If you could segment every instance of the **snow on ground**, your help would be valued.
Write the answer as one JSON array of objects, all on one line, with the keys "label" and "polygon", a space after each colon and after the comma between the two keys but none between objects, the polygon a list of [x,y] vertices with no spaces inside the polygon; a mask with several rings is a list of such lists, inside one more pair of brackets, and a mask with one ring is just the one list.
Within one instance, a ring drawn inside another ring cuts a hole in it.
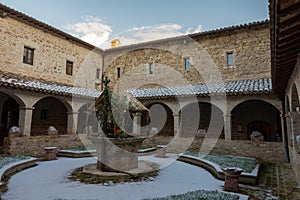
[{"label": "snow on ground", "polygon": [[37,166],[18,173],[11,177],[8,183],[8,191],[1,196],[5,200],[45,200],[49,199],[54,200],[88,200],[128,200],[139,200],[148,197],[161,197],[173,194],[180,194],[199,189],[216,190],[222,190],[224,182],[216,179],[208,172],[202,168],[177,161],[174,162],[174,157],[166,158],[156,158],[153,156],[144,156],[139,159],[146,160],[155,161],[161,164],[161,170],[158,176],[153,181],[149,181],[137,183],[126,183],[109,186],[86,184],[70,181],[66,178],[74,169],[92,163],[96,163],[95,157],[89,158],[82,158],[78,159],[66,158],[59,158],[58,160],[45,162],[39,162]]}]

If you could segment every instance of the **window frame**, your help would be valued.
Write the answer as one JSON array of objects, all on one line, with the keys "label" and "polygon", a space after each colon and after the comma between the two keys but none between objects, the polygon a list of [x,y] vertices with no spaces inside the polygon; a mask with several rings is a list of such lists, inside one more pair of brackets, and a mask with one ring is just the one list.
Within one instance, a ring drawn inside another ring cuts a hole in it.
[{"label": "window frame", "polygon": [[24,46],[23,53],[23,63],[26,64],[33,65],[34,59],[34,53],[35,49],[27,46]]},{"label": "window frame", "polygon": [[[66,60],[66,75],[73,76],[73,70],[74,62],[70,61],[71,60]],[[71,68],[71,72],[69,74],[69,68]]]},{"label": "window frame", "polygon": [[48,109],[41,109],[40,115],[40,119],[43,120],[47,120],[48,118],[48,113],[49,115]]},{"label": "window frame", "polygon": [[191,68],[191,64],[190,59],[191,58],[187,57],[185,58],[184,59],[184,68],[185,72],[190,72]]},{"label": "window frame", "polygon": [[121,76],[121,68],[119,67],[115,68],[117,69],[117,78],[120,78]]},{"label": "window frame", "polygon": [[96,79],[100,79],[100,68],[97,68],[96,71]]},{"label": "window frame", "polygon": [[[226,67],[234,67],[235,66],[234,62],[235,64],[234,57],[234,51],[227,51],[226,54]],[[231,55],[231,59],[229,59],[230,57],[229,56]],[[231,60],[231,66],[230,64],[229,60],[230,62]]]},{"label": "window frame", "polygon": [[148,70],[149,75],[153,75],[154,73],[154,62],[150,62],[149,65],[149,70],[148,68],[149,72]]}]

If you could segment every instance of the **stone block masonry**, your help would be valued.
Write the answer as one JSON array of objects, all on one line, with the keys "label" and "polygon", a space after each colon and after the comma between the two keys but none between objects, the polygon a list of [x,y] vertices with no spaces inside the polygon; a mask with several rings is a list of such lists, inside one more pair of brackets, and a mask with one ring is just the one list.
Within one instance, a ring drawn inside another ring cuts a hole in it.
[{"label": "stone block masonry", "polygon": [[12,155],[21,155],[37,157],[44,157],[45,153],[44,147],[50,146],[54,146],[58,149],[63,149],[81,147],[82,143],[78,136],[74,134],[70,134],[68,135],[59,135],[37,136],[30,136],[32,137],[26,136],[16,137],[12,136],[7,138],[5,143],[6,143],[4,151],[9,154]]},{"label": "stone block masonry", "polygon": [[[205,142],[206,144],[210,143],[214,145],[210,153],[214,154],[231,155],[239,156],[252,157],[258,159],[259,161],[275,163],[278,162],[285,162],[285,156],[283,143],[279,142],[267,142],[244,140],[226,140],[220,139],[216,142],[206,139]],[[172,145],[168,145],[173,138],[174,137],[166,137],[160,136],[162,137],[155,137],[149,138],[144,141],[143,146],[154,146],[160,144],[167,145],[167,152],[184,153],[181,151],[192,151],[199,152],[204,140],[203,138],[195,138],[191,145],[190,142],[191,138],[186,138],[182,137],[176,139],[177,143],[175,144],[172,140]]]},{"label": "stone block masonry", "polygon": [[[106,50],[105,53],[104,74],[110,78],[111,82],[111,87],[118,88],[125,85],[129,88],[142,87],[165,86],[169,86],[189,84],[197,84],[207,82],[212,82],[218,80],[213,68],[217,69],[223,81],[244,80],[250,79],[267,78],[271,78],[270,45],[270,33],[269,28],[265,23],[258,28],[246,28],[229,32],[225,34],[219,34],[196,37],[190,40],[191,46],[183,45],[182,38],[163,41],[158,41]],[[226,60],[228,51],[233,53],[233,66],[227,66]],[[184,58],[189,58],[191,65],[189,72],[185,70]],[[153,74],[149,74],[149,64],[154,62],[154,69]],[[118,78],[118,71],[122,72]],[[141,82],[146,83],[141,86]],[[176,79],[175,75],[180,77]]]}]

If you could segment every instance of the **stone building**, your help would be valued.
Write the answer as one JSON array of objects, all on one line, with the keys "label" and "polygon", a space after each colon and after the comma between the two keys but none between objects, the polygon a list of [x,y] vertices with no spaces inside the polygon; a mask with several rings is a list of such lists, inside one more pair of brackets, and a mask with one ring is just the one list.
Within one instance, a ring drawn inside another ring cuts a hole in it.
[{"label": "stone building", "polygon": [[[43,150],[42,146],[54,145],[66,147],[80,144],[80,140],[74,137],[77,130],[78,116],[81,121],[84,114],[80,115],[80,111],[85,109],[89,103],[93,102],[100,93],[95,87],[97,87],[101,77],[102,50],[24,14],[0,4],[0,41],[1,45],[0,62],[0,119],[1,123],[0,132],[0,145],[4,146],[4,138],[8,136],[8,131],[13,126],[21,127],[22,137],[14,138],[10,137],[11,140],[6,140],[9,153],[33,154]],[[48,133],[48,126],[53,126],[58,130],[58,135],[45,137]]]},{"label": "stone building", "polygon": [[146,116],[142,116],[142,122],[146,127],[145,132],[154,127],[160,126],[160,135],[173,136],[179,131],[180,136],[195,135],[199,129],[212,134],[217,132],[220,138],[240,140],[248,140],[253,130],[260,130],[264,133],[264,141],[281,141],[281,104],[278,98],[272,94],[271,77],[270,42],[270,30],[268,21],[259,22],[183,36],[105,50],[104,56],[104,76],[108,76],[112,82],[112,87],[116,92],[128,90],[151,110],[152,105],[157,116],[162,116],[166,111],[166,124],[158,125],[163,120],[155,117],[150,121]]},{"label": "stone building", "polygon": [[[244,147],[243,153],[276,160],[283,160],[282,135],[282,104],[280,98],[273,94],[271,78],[271,58],[270,21],[264,21],[144,43],[102,50],[46,24],[17,11],[0,4],[0,104],[1,133],[0,142],[6,152],[12,154],[40,155],[44,146],[56,146],[63,148],[81,145],[81,136],[88,126],[96,131],[97,127],[94,114],[89,107],[100,94],[102,77],[107,76],[111,81],[110,87],[118,94],[128,91],[150,109],[150,114],[139,113],[133,116],[135,122],[140,120],[143,126],[135,130],[152,137],[173,138],[179,138],[180,143],[185,137],[193,138],[204,131],[210,138],[221,138],[220,149],[235,149]],[[249,141],[251,133],[256,130],[262,132],[264,137],[261,143]],[[20,126],[21,135],[7,134],[11,126]],[[48,126],[54,126],[57,130],[56,135],[49,135]],[[274,159],[273,153],[276,149],[281,154]],[[152,135],[151,130],[156,130],[158,134]],[[266,152],[263,156],[256,152]]]},{"label": "stone building", "polygon": [[285,132],[284,137],[285,147],[289,156],[291,156],[286,159],[291,162],[299,182],[300,180],[300,114],[299,110],[300,104],[299,97],[300,85],[300,33],[299,35],[300,28],[299,20],[300,18],[300,0],[288,0],[286,1],[270,0],[270,17],[272,26],[271,31],[272,62],[272,78],[274,88],[274,92],[280,99],[282,103],[284,118],[284,128]]}]

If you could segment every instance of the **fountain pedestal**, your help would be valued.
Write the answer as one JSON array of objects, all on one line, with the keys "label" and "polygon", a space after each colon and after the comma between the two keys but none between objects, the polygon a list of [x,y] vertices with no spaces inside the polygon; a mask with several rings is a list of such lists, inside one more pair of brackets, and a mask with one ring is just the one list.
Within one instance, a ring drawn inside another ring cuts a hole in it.
[{"label": "fountain pedestal", "polygon": [[224,188],[225,191],[236,192],[238,192],[239,188],[238,186],[239,180],[239,176],[240,178],[241,174],[243,171],[242,169],[231,167],[227,167],[222,169],[225,175],[225,179]]},{"label": "fountain pedestal", "polygon": [[134,137],[128,138],[110,138],[103,136],[96,137],[89,137],[96,149],[97,153],[97,169],[104,172],[116,172],[129,171],[138,168],[138,151],[142,143],[145,138],[138,138]]}]

